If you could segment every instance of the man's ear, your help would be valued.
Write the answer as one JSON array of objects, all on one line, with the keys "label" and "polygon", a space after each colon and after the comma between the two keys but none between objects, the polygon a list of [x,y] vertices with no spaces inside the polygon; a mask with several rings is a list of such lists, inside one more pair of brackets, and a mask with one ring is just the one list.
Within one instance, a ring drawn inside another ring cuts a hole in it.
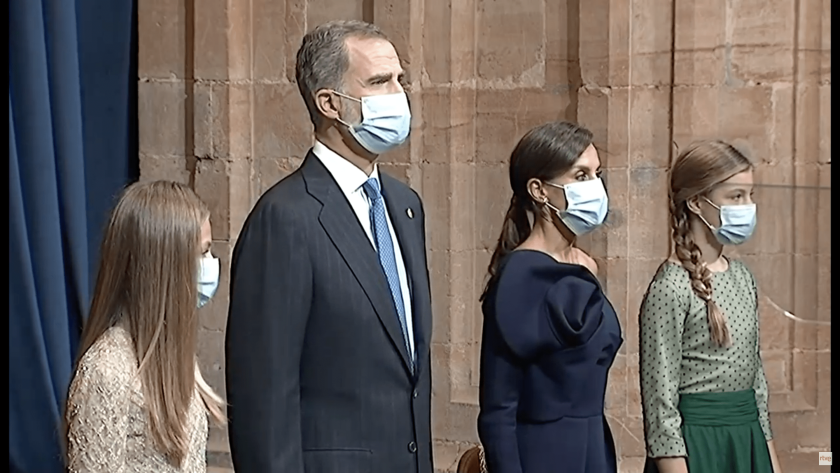
[{"label": "man's ear", "polygon": [[315,94],[315,104],[320,113],[326,118],[336,120],[340,118],[340,105],[338,96],[328,89],[320,89]]}]

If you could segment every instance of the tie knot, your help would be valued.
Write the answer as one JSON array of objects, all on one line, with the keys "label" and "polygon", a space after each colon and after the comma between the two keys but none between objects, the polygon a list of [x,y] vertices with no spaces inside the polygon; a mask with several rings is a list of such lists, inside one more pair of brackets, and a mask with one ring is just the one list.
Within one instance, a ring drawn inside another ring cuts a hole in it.
[{"label": "tie knot", "polygon": [[363,184],[363,188],[366,194],[371,201],[378,201],[381,197],[380,184],[377,178],[370,178]]}]

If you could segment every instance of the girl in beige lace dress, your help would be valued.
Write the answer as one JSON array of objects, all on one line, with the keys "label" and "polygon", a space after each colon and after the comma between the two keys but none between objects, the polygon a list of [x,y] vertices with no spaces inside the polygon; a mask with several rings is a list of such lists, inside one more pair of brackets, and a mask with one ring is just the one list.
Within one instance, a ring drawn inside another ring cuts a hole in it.
[{"label": "girl in beige lace dress", "polygon": [[208,413],[215,421],[223,422],[222,401],[204,381],[197,364],[197,310],[214,294],[219,279],[219,261],[210,254],[211,234],[208,209],[188,187],[173,182],[158,181],[131,185],[123,194],[111,215],[101,249],[101,261],[89,318],[84,326],[76,371],[70,386],[65,417],[66,460],[70,472],[147,473],[206,472],[205,450],[208,430]]}]

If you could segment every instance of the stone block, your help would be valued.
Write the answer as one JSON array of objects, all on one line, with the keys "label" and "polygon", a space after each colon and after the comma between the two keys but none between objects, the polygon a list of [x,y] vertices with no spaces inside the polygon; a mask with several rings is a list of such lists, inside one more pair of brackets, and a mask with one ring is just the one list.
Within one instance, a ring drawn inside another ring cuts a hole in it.
[{"label": "stone block", "polygon": [[630,170],[629,195],[629,207],[627,216],[628,228],[628,252],[635,257],[664,260],[670,252],[670,241],[671,227],[668,206],[668,190],[667,171],[663,169],[645,168],[640,167]]},{"label": "stone block", "polygon": [[636,417],[626,416],[618,417],[606,416],[616,445],[617,454],[619,458],[628,457],[640,457],[645,455],[644,432],[642,420],[640,417]]},{"label": "stone block", "polygon": [[752,87],[728,88],[720,89],[718,110],[720,137],[731,141],[736,145],[749,145],[748,150],[751,156],[768,156],[770,152],[770,145],[774,121],[772,96],[773,88],[769,86],[754,86]]},{"label": "stone block", "polygon": [[421,158],[424,163],[446,163],[450,157],[450,139],[451,127],[450,123],[451,111],[451,88],[430,88],[423,90],[422,127],[422,154]]},{"label": "stone block", "polygon": [[545,29],[545,88],[550,88],[567,89],[580,82],[579,48],[580,26],[580,7],[574,2],[545,2],[544,8],[545,14],[545,24],[550,26]]},{"label": "stone block", "polygon": [[502,90],[489,89],[476,91],[476,158],[478,162],[491,164],[508,163],[510,154],[518,141],[529,130],[548,121],[564,119],[566,109],[570,104],[569,95],[552,93],[537,89],[522,89]]},{"label": "stone block", "polygon": [[296,85],[287,83],[267,84],[254,84],[254,157],[258,159],[297,156],[301,157],[305,155],[313,143],[312,127],[306,107]]},{"label": "stone block", "polygon": [[138,3],[137,8],[138,33],[140,40],[138,44],[138,76],[147,79],[181,79],[185,78],[186,54],[187,45],[192,48],[192,38],[187,39],[187,11],[184,2],[177,0],[153,0]]},{"label": "stone block", "polygon": [[[691,143],[697,140],[719,137],[718,115],[719,111],[719,88],[692,86],[690,87],[679,87],[674,90],[673,119],[673,139],[677,147],[683,149]],[[676,151],[672,157],[676,158]]]},{"label": "stone block", "polygon": [[599,263],[599,269],[603,269],[604,290],[619,319],[625,341],[621,348],[623,354],[626,351],[629,325],[638,325],[637,317],[638,309],[631,311],[628,307],[628,289],[630,274],[628,261],[627,257],[613,257]]},{"label": "stone block", "polygon": [[624,387],[625,395],[625,408],[626,416],[638,418],[642,416],[641,382],[639,359],[637,355],[627,355],[626,372],[626,382]]},{"label": "stone block", "polygon": [[[762,350],[761,356],[771,400],[780,401],[784,396],[774,396],[774,394],[788,394],[793,390],[792,379],[795,374],[791,362],[791,355],[789,351],[785,350]],[[773,404],[768,409],[775,410]]]},{"label": "stone block", "polygon": [[141,153],[139,161],[140,181],[150,181],[162,179],[175,181],[185,184],[189,184],[191,179],[191,172],[188,168],[185,158],[181,156],[158,156],[148,155]]},{"label": "stone block", "polygon": [[[474,240],[478,248],[488,250],[491,254],[495,248],[499,238],[503,222],[510,205],[511,192],[507,165],[483,165],[476,165],[475,174],[475,206],[466,210],[474,213],[475,222],[474,226],[475,232]],[[452,215],[453,219],[458,218],[457,215]]]},{"label": "stone block", "polygon": [[[427,249],[438,251],[448,251],[451,237],[451,221],[454,217],[452,212],[459,212],[466,213],[472,203],[462,203],[462,208],[454,209],[450,196],[452,179],[451,175],[453,171],[449,165],[428,163],[423,166],[422,183],[421,187],[424,195],[424,210],[426,214],[426,225]],[[464,176],[462,183],[469,183],[474,180],[469,176]]]},{"label": "stone block", "polygon": [[[817,406],[819,411],[824,412],[830,412],[831,404],[831,355],[830,346],[820,349],[820,352],[816,353],[818,366],[817,370],[818,400]],[[830,336],[830,330],[828,332]]]},{"label": "stone block", "polygon": [[[480,294],[476,287],[486,278],[486,266],[477,265],[475,251],[450,252],[448,289],[449,307],[449,341],[454,345],[460,345],[467,346],[479,343],[481,339],[481,327],[482,313],[478,301]],[[470,358],[469,367],[473,364]],[[467,355],[473,355],[472,351]]]},{"label": "stone block", "polygon": [[449,290],[451,278],[450,277],[450,263],[451,253],[444,250],[439,250],[427,249],[427,257],[432,298],[433,328],[432,343],[448,343],[450,339],[450,307]]},{"label": "stone block", "polygon": [[672,22],[672,3],[663,3],[652,2],[633,5],[630,35],[630,86],[657,86],[668,85],[670,81],[672,39],[670,26]]},{"label": "stone block", "polygon": [[825,121],[823,108],[830,108],[830,103],[822,100],[825,96],[821,91],[821,87],[813,83],[800,83],[796,89],[796,106],[795,115],[796,151],[795,160],[796,164],[819,163],[823,158],[823,128],[827,123],[830,131],[830,118]]},{"label": "stone block", "polygon": [[180,82],[154,82],[140,81],[138,85],[138,126],[139,152],[145,155],[168,156],[184,156],[192,153],[192,149],[186,150],[186,138],[188,131],[186,121],[186,93],[184,83]]},{"label": "stone block", "polygon": [[576,121],[590,130],[594,135],[593,140],[599,152],[602,168],[606,169],[621,168],[627,168],[630,153],[629,141],[635,137],[628,135],[627,125],[629,118],[630,102],[627,94],[634,93],[625,88],[583,88],[577,94],[577,116]]},{"label": "stone block", "polygon": [[[269,0],[252,0],[251,5],[253,13],[252,20],[253,50],[253,76],[255,80],[280,81],[294,78],[294,72],[297,50],[303,34],[303,21],[298,25],[288,21],[290,15],[295,11],[295,7],[305,6],[306,2],[292,0],[281,2]],[[290,42],[290,35],[286,28],[296,26],[296,42]],[[287,71],[292,71],[291,76],[287,76]]]},{"label": "stone block", "polygon": [[243,159],[251,155],[251,122],[250,85],[214,82],[196,82],[194,86],[193,101],[193,137],[194,155],[202,158],[227,159],[236,158]]},{"label": "stone block", "polygon": [[669,91],[664,88],[634,88],[629,91],[630,97],[628,135],[630,153],[629,162],[632,167],[649,168],[668,168],[671,145],[669,133],[669,116],[665,111],[669,109]]},{"label": "stone block", "polygon": [[[733,45],[771,45],[792,48],[794,43],[795,20],[797,16],[794,7],[796,3],[786,0],[741,0],[733,2],[728,13],[734,26],[730,40]],[[778,65],[780,69],[784,67],[783,63]]]},{"label": "stone block", "polygon": [[205,381],[219,394],[226,399],[225,391],[224,374],[225,365],[224,352],[225,334],[221,331],[213,331],[200,328],[198,340],[198,363]]},{"label": "stone block", "polygon": [[629,170],[625,168],[607,169],[602,176],[609,198],[609,208],[604,224],[596,233],[598,237],[604,239],[603,254],[597,255],[608,259],[628,257],[628,239],[630,223],[628,219],[630,206]]},{"label": "stone block", "polygon": [[628,364],[627,356],[622,354],[618,354],[615,359],[609,371],[605,400],[605,414],[617,417],[625,417],[628,409],[628,391],[635,380],[631,376],[632,369]]},{"label": "stone block", "polygon": [[228,37],[232,23],[229,19],[230,8],[237,3],[226,0],[204,0],[193,3],[194,15],[194,37],[192,42],[194,67],[194,78],[198,80],[227,80],[229,71],[229,49],[240,47],[241,43],[233,44],[228,43]]},{"label": "stone block", "polygon": [[206,202],[211,211],[211,222],[213,226],[214,238],[221,240],[233,240],[238,233],[250,208],[250,163],[245,160],[230,161],[215,159],[200,159],[196,165],[195,184],[196,193]]},{"label": "stone block", "polygon": [[478,0],[478,26],[476,36],[477,52],[477,77],[492,83],[496,81],[508,87],[522,83],[534,87],[542,86],[545,82],[545,2],[541,0],[523,0],[513,3]]},{"label": "stone block", "polygon": [[[612,62],[621,62],[626,65],[629,60],[628,48],[629,42],[629,30],[633,27],[628,17],[629,4],[625,3],[623,9],[612,5],[610,0],[591,0],[586,3],[584,8],[577,6],[577,15],[579,19],[576,26],[579,32],[578,54],[582,84],[594,87],[613,85],[627,84],[629,80],[626,66],[624,67],[625,75],[617,75],[615,84],[610,74]],[[569,7],[570,22],[575,22],[572,9],[579,3],[575,2],[568,2]],[[616,34],[616,49],[611,42],[614,30]],[[574,41],[573,35],[569,40]],[[616,13],[617,19],[612,15]],[[574,31],[574,25],[570,30]]]},{"label": "stone block", "polygon": [[794,4],[798,9],[798,28],[796,29],[798,34],[798,48],[802,50],[816,50],[825,49],[830,50],[830,4],[830,0],[802,0]]},{"label": "stone block", "polygon": [[[830,170],[831,156],[831,100],[831,88],[829,84],[820,86],[820,115],[819,158],[819,162],[823,164],[829,164],[825,168]],[[830,178],[827,182],[830,188]]]},{"label": "stone block", "polygon": [[[426,25],[421,21],[412,22],[412,13],[421,14],[415,2],[410,2],[391,0],[381,0],[369,3],[373,6],[366,6],[363,1],[363,8],[370,8],[373,22],[385,31],[403,62],[409,76],[412,69],[412,60],[415,50],[412,46],[418,42],[412,42],[412,35],[420,26],[425,26],[427,33],[435,34],[438,25]],[[418,41],[422,41],[422,35],[417,37]],[[415,48],[419,52],[423,48]]]},{"label": "stone block", "polygon": [[676,13],[675,44],[677,50],[689,53],[704,53],[712,51],[724,45],[726,41],[727,7],[726,0],[705,0],[701,2],[675,2]]},{"label": "stone block", "polygon": [[727,79],[730,84],[759,83],[788,82],[792,81],[794,70],[794,53],[788,46],[766,45],[749,45],[747,46],[733,46],[726,66],[729,73]]},{"label": "stone block", "polygon": [[676,86],[720,86],[726,81],[725,49],[721,46],[709,48],[699,49],[679,50],[675,51],[674,81]]},{"label": "stone block", "polygon": [[[443,95],[438,91],[433,90],[432,87],[449,83],[455,80],[452,76],[452,70],[456,61],[452,61],[453,50],[458,50],[462,56],[468,51],[474,55],[474,36],[470,45],[465,44],[461,41],[457,43],[453,40],[452,34],[456,34],[452,27],[454,21],[453,17],[457,14],[463,15],[463,12],[457,13],[453,10],[456,6],[449,0],[429,0],[425,2],[423,25],[434,29],[434,33],[427,32],[424,36],[422,46],[425,78],[429,81],[431,87],[424,87],[423,93],[434,96],[436,91],[438,96]],[[474,32],[474,18],[457,23],[466,29]],[[441,126],[427,118],[429,126]],[[474,7],[473,2],[469,1],[464,3]],[[446,107],[441,107],[437,112],[442,112]]]},{"label": "stone block", "polygon": [[305,8],[306,18],[305,24],[308,31],[323,23],[330,21],[339,19],[350,20],[363,20],[372,21],[373,18],[364,18],[364,0],[307,0]]}]

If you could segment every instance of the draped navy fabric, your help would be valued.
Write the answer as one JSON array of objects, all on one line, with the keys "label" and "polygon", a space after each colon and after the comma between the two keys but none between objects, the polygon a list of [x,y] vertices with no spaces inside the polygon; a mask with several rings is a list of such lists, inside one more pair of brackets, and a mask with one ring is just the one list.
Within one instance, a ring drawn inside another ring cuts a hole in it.
[{"label": "draped navy fabric", "polygon": [[[9,455],[11,472],[51,473],[63,471],[58,433],[82,318],[89,303],[92,272],[92,252],[99,240],[103,216],[113,196],[131,179],[132,150],[129,129],[133,123],[130,91],[136,81],[136,72],[131,73],[133,9],[131,0],[73,2],[65,0],[9,0],[9,148],[10,203],[9,212]],[[119,33],[119,37],[91,39],[88,34],[102,24]],[[106,81],[93,67],[100,61],[116,61]],[[97,55],[91,44],[96,41],[110,41],[114,50]],[[85,31],[80,30],[77,17],[88,19]],[[120,165],[102,166],[105,156]],[[104,84],[119,83],[117,91]]]}]

